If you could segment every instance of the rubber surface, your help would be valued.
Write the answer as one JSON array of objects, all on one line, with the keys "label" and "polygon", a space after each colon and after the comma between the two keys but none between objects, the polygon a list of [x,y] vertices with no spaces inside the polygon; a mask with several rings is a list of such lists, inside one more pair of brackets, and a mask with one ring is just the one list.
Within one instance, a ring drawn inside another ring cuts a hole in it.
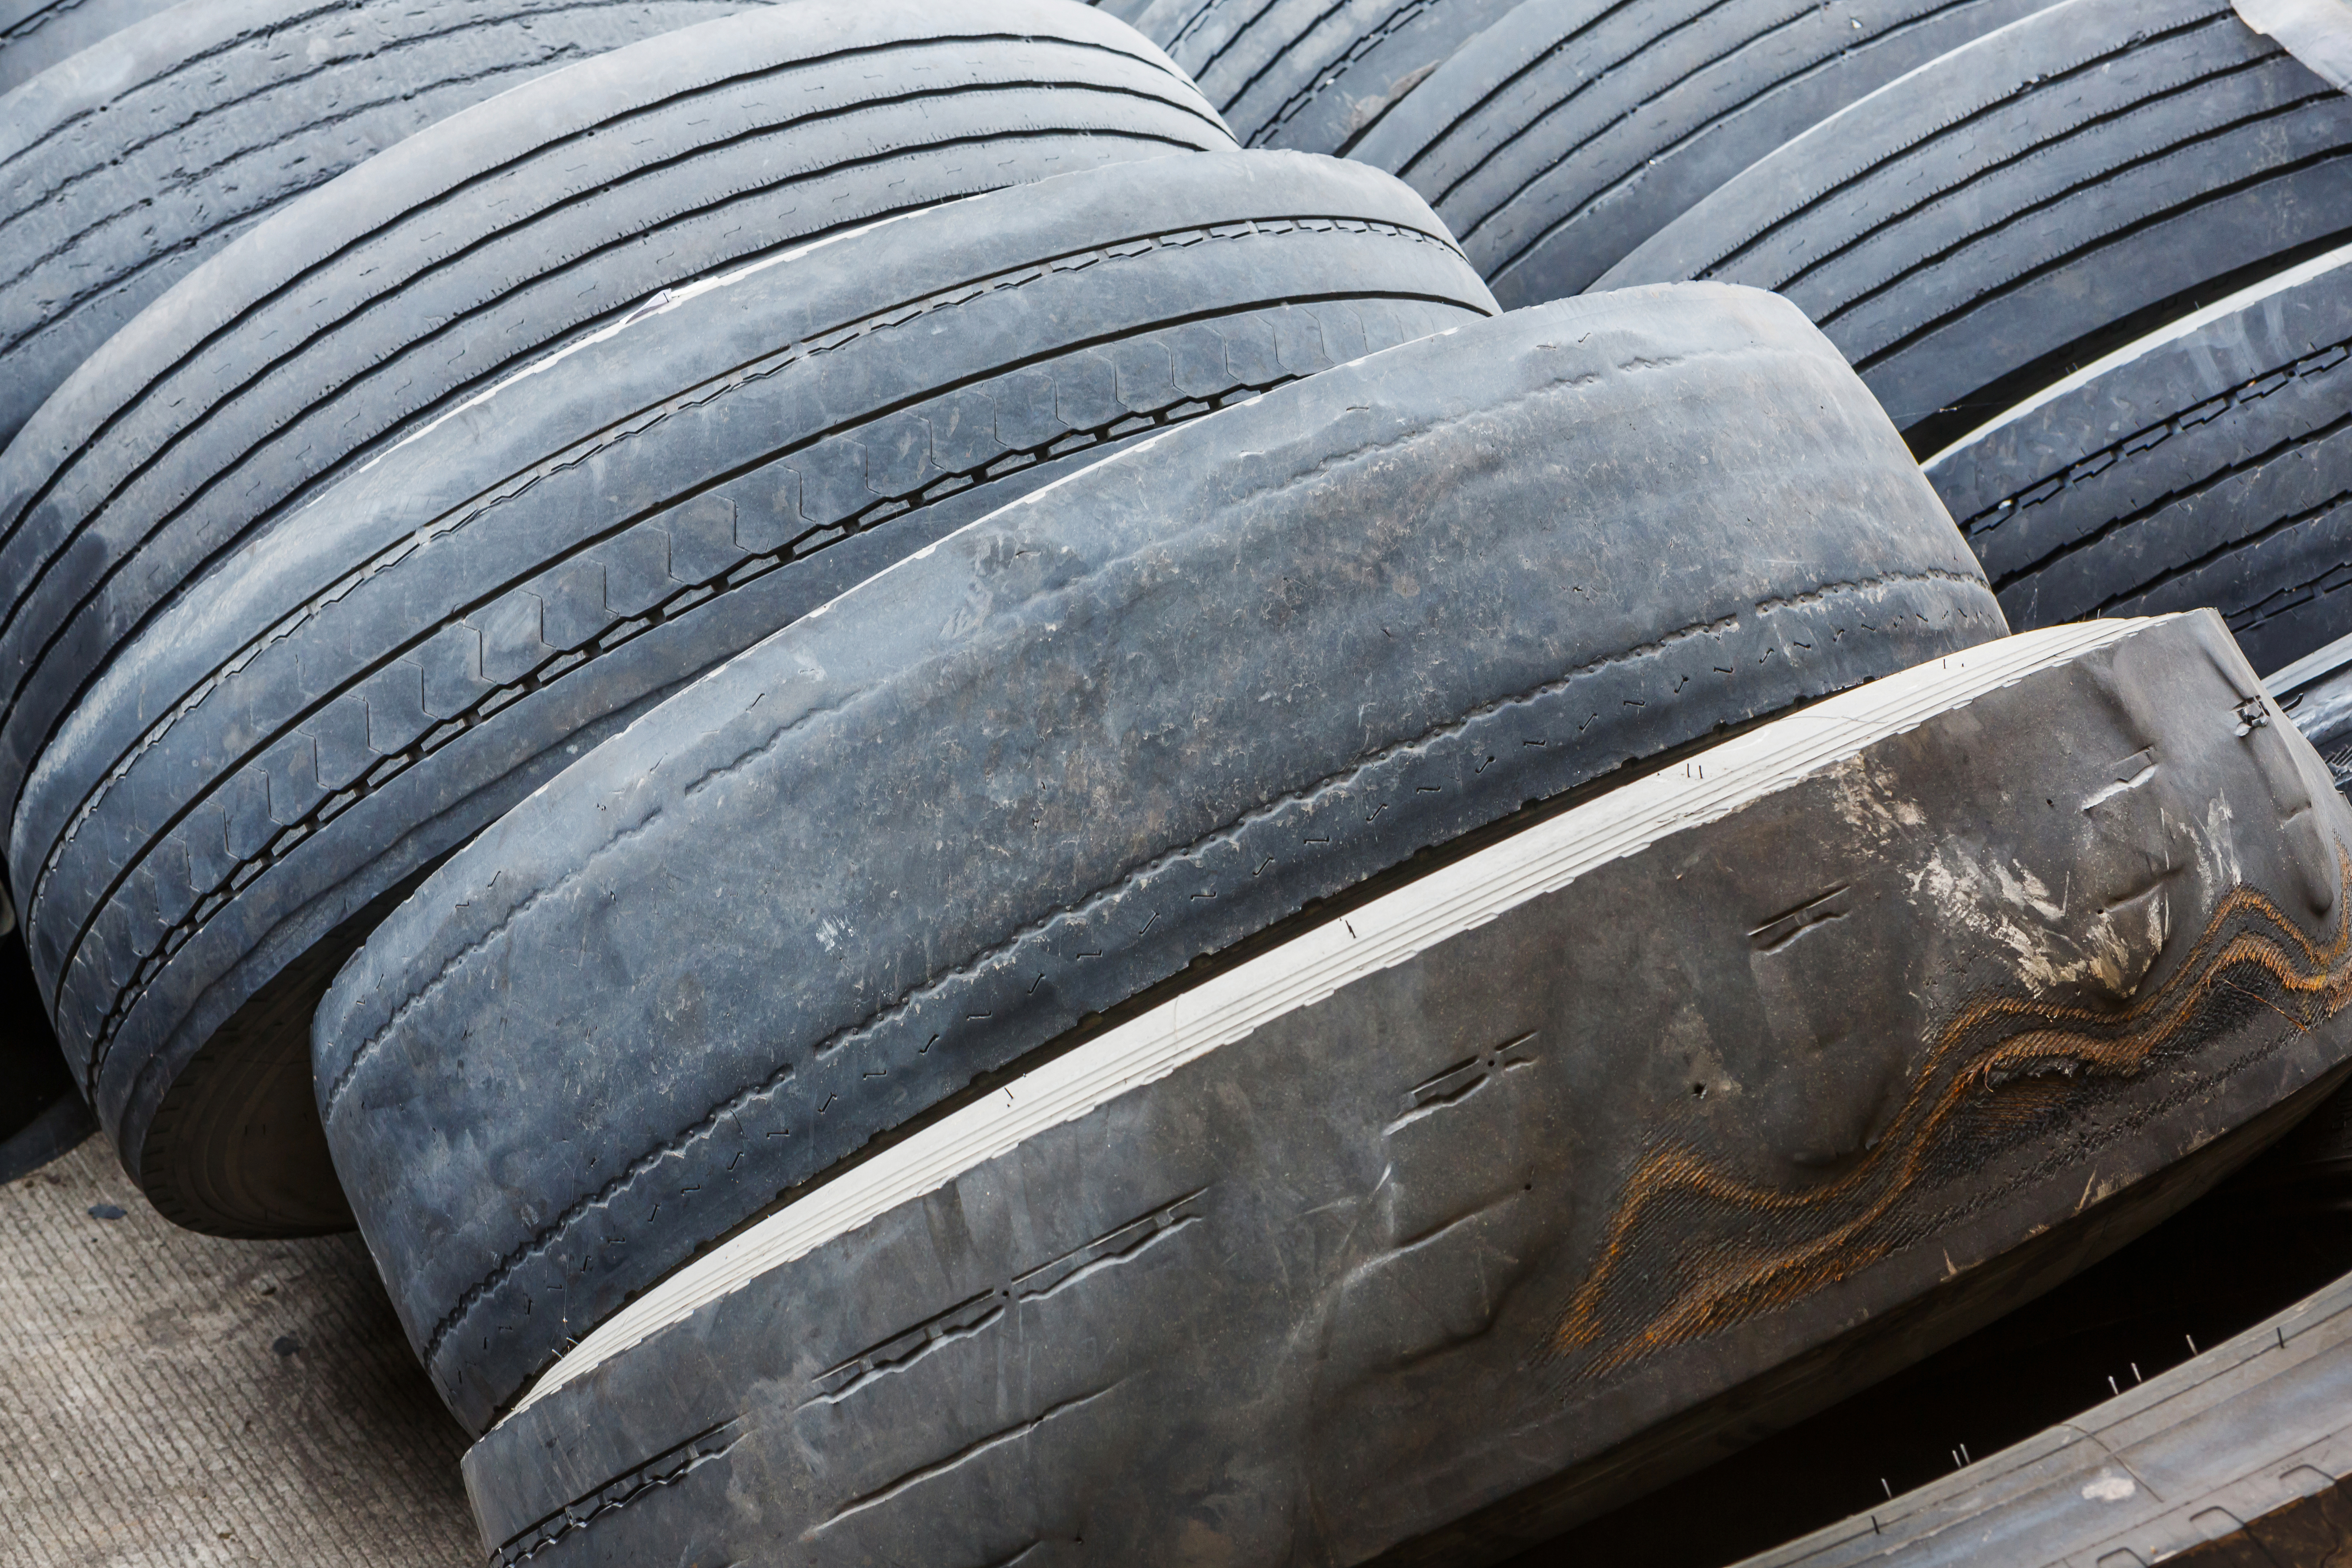
[{"label": "rubber surface", "polygon": [[309,1069],[309,1011],[339,963],[415,876],[644,705],[908,552],[1111,446],[1362,353],[1486,315],[1492,300],[1411,191],[1362,166],[1290,155],[1198,153],[1095,170],[950,204],[817,242],[707,282],[517,373],[257,537],[155,619],[109,667],[44,756],[18,809],[11,853],[37,967],[98,1109],[141,1184],[172,1217],[209,1228],[261,1230],[347,1223],[319,1134]]},{"label": "rubber surface", "polygon": [[0,459],[0,820],[6,822],[26,773],[96,672],[175,590],[264,527],[559,343],[614,322],[667,289],[861,224],[980,192],[1121,160],[1234,146],[1196,90],[1130,28],[1067,0],[1012,0],[980,12],[938,0],[806,0],[784,13],[765,8],[656,37],[542,78],[431,126],[259,226],[175,286],[80,367]]},{"label": "rubber surface", "polygon": [[1136,25],[1196,79],[1244,145],[1341,154],[1468,37],[1510,11],[1512,0],[1156,0],[1136,18]]},{"label": "rubber surface", "polygon": [[732,0],[207,0],[174,6],[113,34],[0,98],[0,440],[6,440],[79,363],[179,278],[274,208],[444,116],[568,61],[744,7]]},{"label": "rubber surface", "polygon": [[1713,1427],[1762,1429],[1888,1370],[1885,1345],[1949,1335],[1997,1310],[2017,1263],[2192,1166],[2251,1154],[2230,1135],[2352,1060],[2352,931],[2343,910],[2351,818],[2210,615],[2050,630],[1969,650],[1816,705],[1534,826],[1281,945],[990,1094],[701,1258],[587,1341],[467,1458],[467,1483],[492,1560],[558,1565],[660,1561],[1192,1563],[1208,1548],[1231,1563],[1486,1563],[1665,1472]]},{"label": "rubber surface", "polygon": [[2279,669],[2352,630],[2352,251],[2334,251],[2137,342],[1928,460],[1926,471],[1983,561],[2012,626],[2026,627],[2097,615],[2141,614],[2209,605],[2218,607],[2257,669]]},{"label": "rubber surface", "polygon": [[[1659,752],[2000,631],[1974,564],[1859,384],[1792,309],[1748,290],[1664,290],[1521,313],[1364,360],[1108,459],[875,579],[645,719],[443,867],[346,969],[319,1013],[315,1072],[336,1164],[416,1345],[461,1420],[481,1427],[562,1348],[695,1250],[908,1120],[1180,972],[1461,834]],[[723,844],[726,874],[677,879],[661,868],[711,863]]]},{"label": "rubber surface", "polygon": [[2113,1568],[2161,1562],[2182,1568],[2327,1568],[2352,1548],[2352,1279],[2346,1279],[2262,1324],[2075,1418],[1876,1510],[1747,1561],[1744,1568],[1821,1568],[1872,1563],[1911,1568],[1998,1562],[2023,1568]]},{"label": "rubber surface", "polygon": [[2266,687],[2328,765],[2340,791],[2352,791],[2352,633],[2265,677]]},{"label": "rubber surface", "polygon": [[2243,285],[2245,276],[2352,236],[2352,100],[2243,24],[2224,0],[2067,0],[1942,57],[1817,125],[1728,181],[1603,275],[1602,287],[1688,277],[1744,282],[1785,292],[1823,327],[1924,454],[2111,349]]},{"label": "rubber surface", "polygon": [[4,94],[57,63],[125,27],[167,7],[173,0],[11,0],[0,7],[0,94]]},{"label": "rubber surface", "polygon": [[1432,202],[1507,308],[1580,292],[1681,213],[1771,149],[1916,66],[2049,4],[2050,0],[1744,0],[1727,5],[1702,0],[1630,7],[1607,0],[1526,0],[1444,61],[1351,150],[1351,155],[1397,174]]},{"label": "rubber surface", "polygon": [[2352,32],[2342,26],[2342,16],[2327,0],[2232,0],[2233,8],[2254,31],[2273,37],[2315,73],[2342,89],[2352,89]]}]

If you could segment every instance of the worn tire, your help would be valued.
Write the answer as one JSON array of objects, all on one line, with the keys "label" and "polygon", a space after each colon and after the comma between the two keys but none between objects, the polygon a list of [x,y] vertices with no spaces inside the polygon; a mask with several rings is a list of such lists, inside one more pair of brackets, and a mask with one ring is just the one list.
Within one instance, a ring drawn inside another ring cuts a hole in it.
[{"label": "worn tire", "polygon": [[1192,75],[1244,145],[1342,154],[1422,79],[1478,29],[1509,12],[1513,0],[1155,0],[1135,24]]},{"label": "worn tire", "polygon": [[1743,1563],[1739,1568],[1955,1568],[1994,1561],[2027,1568],[2163,1563],[2168,1568],[2324,1568],[2352,1547],[2352,1278],[2347,1277],[2272,1318],[2061,1425],[1980,1460],[1954,1475]]},{"label": "worn tire", "polygon": [[[705,1245],[897,1128],[1155,986],[1442,843],[1711,732],[1999,632],[1967,552],[1858,383],[1792,309],[1748,290],[1666,290],[1527,311],[1361,361],[1102,462],[875,579],[644,719],[441,868],[351,963],[320,1010],[314,1069],[335,1161],[412,1339],[459,1418],[479,1430],[572,1339]],[[725,842],[725,872],[679,882],[661,873]],[[600,954],[585,967],[547,956],[585,938]],[[472,1047],[440,1049],[458,1017]]]},{"label": "worn tire", "polygon": [[11,0],[0,5],[0,96],[63,59],[173,4],[176,0]]},{"label": "worn tire", "polygon": [[1199,153],[1097,169],[931,208],[810,245],[708,282],[513,375],[267,531],[167,608],[113,660],[44,754],[17,812],[10,862],[58,1026],[131,1170],[166,1215],[204,1229],[264,1231],[346,1223],[310,1089],[309,1014],[337,964],[409,880],[645,704],[911,551],[1113,445],[1376,348],[1486,315],[1492,300],[1417,196],[1376,170],[1300,155]]},{"label": "worn tire", "polygon": [[1601,287],[1688,277],[1748,283],[1787,293],[1840,345],[1918,451],[1930,452],[2110,350],[2292,261],[2352,237],[2352,100],[2241,20],[2225,0],[2068,0],[1953,51],[1816,126],[1726,183],[1604,275]]},{"label": "worn tire", "polygon": [[1396,174],[1429,199],[1508,309],[1579,293],[1674,218],[1774,147],[1899,75],[2052,0],[1740,0],[1730,5],[1691,0],[1630,9],[1605,0],[1526,0],[1447,58],[1351,148],[1351,155]]},{"label": "worn tire", "polygon": [[2216,619],[2207,615],[2049,629],[1966,651],[1817,704],[1532,826],[1305,931],[996,1089],[699,1257],[583,1341],[467,1458],[467,1484],[492,1561],[549,1567],[683,1561],[1192,1563],[1211,1530],[1232,1564],[1492,1563],[1725,1447],[1818,1408],[2000,1312],[2023,1278],[2093,1228],[2120,1246],[2274,1131],[2279,1113],[2352,1063],[2352,948],[2342,867],[2352,816],[2285,724],[2247,724],[2260,689]]},{"label": "worn tire", "polygon": [[2293,268],[2126,347],[1931,458],[1925,468],[1984,564],[2011,625],[2022,628],[2100,615],[2152,613],[2210,605],[2220,610],[2257,670],[2278,670],[2352,631],[2352,249]]},{"label": "worn tire", "polygon": [[173,7],[107,37],[0,99],[0,442],[15,433],[76,366],[165,289],[272,209],[447,114],[571,60],[744,8],[742,0],[211,0]]},{"label": "worn tire", "polygon": [[1232,149],[1233,142],[1192,86],[1129,27],[1066,0],[1007,0],[984,11],[928,0],[807,0],[782,13],[766,7],[649,39],[538,79],[423,131],[258,227],[178,284],[78,370],[0,459],[0,822],[6,822],[25,775],[95,674],[172,594],[259,531],[557,344],[611,324],[662,290],[890,215],[1073,169],[1174,152]]}]

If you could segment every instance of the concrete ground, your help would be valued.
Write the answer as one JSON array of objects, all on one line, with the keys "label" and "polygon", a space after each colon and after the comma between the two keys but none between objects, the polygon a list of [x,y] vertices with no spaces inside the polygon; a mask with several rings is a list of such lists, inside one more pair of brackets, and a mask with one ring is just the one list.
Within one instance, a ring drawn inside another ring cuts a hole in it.
[{"label": "concrete ground", "polygon": [[0,1568],[193,1568],[218,1563],[456,1568],[482,1560],[456,1467],[467,1440],[432,1394],[356,1237],[261,1242],[208,1238],[175,1228],[145,1205],[100,1137],[39,1172],[0,1187]]}]

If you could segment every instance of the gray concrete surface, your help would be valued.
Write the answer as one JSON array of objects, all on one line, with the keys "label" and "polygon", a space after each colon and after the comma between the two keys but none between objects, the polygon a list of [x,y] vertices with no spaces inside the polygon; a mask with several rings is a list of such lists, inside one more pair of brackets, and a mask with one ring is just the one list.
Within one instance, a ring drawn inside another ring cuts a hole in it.
[{"label": "gray concrete surface", "polygon": [[[0,1187],[0,1568],[210,1568],[217,1563],[456,1568],[479,1559],[457,1466],[466,1437],[431,1394],[355,1236],[283,1241],[226,1241],[175,1229],[141,1199],[102,1138],[93,1138],[47,1169]],[[120,1219],[93,1217],[93,1205],[121,1208]]]}]

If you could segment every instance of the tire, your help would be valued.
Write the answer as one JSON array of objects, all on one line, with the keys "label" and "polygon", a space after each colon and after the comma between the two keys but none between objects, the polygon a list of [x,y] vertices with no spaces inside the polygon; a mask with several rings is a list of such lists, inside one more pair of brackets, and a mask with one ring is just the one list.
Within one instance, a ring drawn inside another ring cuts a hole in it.
[{"label": "tire", "polygon": [[2281,1314],[2045,1432],[1872,1510],[1747,1561],[1741,1568],[1823,1568],[1862,1563],[1904,1568],[1980,1563],[1990,1542],[2002,1562],[2022,1564],[2165,1563],[2168,1568],[2305,1568],[2340,1561],[2352,1541],[2352,1443],[2347,1443],[2347,1409],[2352,1409],[2352,1278],[2332,1284]]},{"label": "tire", "polygon": [[77,365],[179,278],[278,205],[446,115],[566,62],[744,7],[736,0],[212,0],[174,6],[111,35],[0,99],[0,442],[7,440]]},{"label": "tire", "polygon": [[1009,0],[984,12],[923,0],[810,0],[782,13],[766,7],[647,40],[531,82],[426,129],[257,228],[177,285],[82,366],[0,459],[0,821],[6,821],[25,776],[92,678],[173,593],[268,526],[560,343],[613,325],[662,290],[902,212],[1075,168],[1234,144],[1199,95],[1131,28],[1065,0]]},{"label": "tire", "polygon": [[1136,20],[1137,28],[1165,48],[1201,85],[1244,145],[1343,154],[1428,72],[1479,29],[1510,11],[1512,0],[1156,0]]},{"label": "tire", "polygon": [[2264,679],[2268,689],[2327,764],[2340,792],[2352,798],[2352,635],[2346,636]]},{"label": "tire", "polygon": [[15,0],[0,6],[0,96],[67,58],[166,7],[175,0]]},{"label": "tire", "polygon": [[1929,458],[1926,471],[1982,561],[2012,626],[2028,627],[2098,615],[2150,613],[2210,605],[2219,609],[2257,669],[2279,670],[2352,629],[2352,258],[2346,249],[2289,270],[2126,347]]},{"label": "tire", "polygon": [[[877,578],[641,721],[438,871],[348,966],[319,1011],[313,1070],[336,1165],[418,1352],[461,1421],[483,1428],[562,1348],[707,1244],[907,1124],[1155,986],[1191,984],[1200,955],[1229,955],[1318,901],[1352,896],[1419,853],[1717,731],[2000,633],[1974,565],[1861,387],[1793,310],[1744,289],[1635,293],[1506,318],[1364,360],[1106,460]],[[729,873],[681,886],[658,872],[725,841]],[[673,1044],[656,1064],[625,1047],[652,1007]],[[543,959],[597,922],[595,974]],[[425,1044],[460,1016],[475,1044],[460,1060]],[[500,1093],[519,1069],[546,1089],[526,1106]]]},{"label": "tire", "polygon": [[309,1071],[310,1007],[346,953],[424,870],[645,705],[897,559],[1108,447],[1361,353],[1486,315],[1492,300],[1416,196],[1375,170],[1292,155],[1202,153],[1090,171],[912,214],[740,268],[513,375],[255,539],[163,612],[112,661],[44,755],[16,814],[11,859],[53,1015],[129,1167],[164,1214],[202,1229],[260,1232],[349,1224],[319,1131]]},{"label": "tire", "polygon": [[[546,1564],[719,1561],[1189,1563],[1211,1527],[1223,1563],[1492,1563],[1728,1445],[1805,1415],[2000,1312],[2015,1280],[2094,1225],[2117,1245],[2185,1199],[2181,1172],[2252,1153],[2241,1134],[2352,1061],[2352,1020],[2330,1013],[2352,967],[2338,863],[2352,818],[2284,723],[2235,732],[2259,687],[2214,617],[2060,627],[1965,651],[1789,716],[1519,831],[1313,928],[1001,1085],[697,1258],[572,1349],[467,1457],[467,1487],[494,1562]],[[2114,924],[2098,896],[2039,916],[2013,875],[2105,896],[2165,887],[2177,923]],[[2101,952],[2115,967],[2055,983],[2045,964]],[[2114,761],[2163,756],[2117,790]]]},{"label": "tire", "polygon": [[1844,352],[1919,452],[1929,453],[2101,354],[2352,234],[2352,100],[2246,26],[2223,0],[2067,0],[1945,56],[1812,128],[1727,182],[1603,275],[1601,287],[1690,277],[1748,283],[1788,293]]},{"label": "tire", "polygon": [[1767,152],[1917,65],[2049,4],[2050,0],[1740,0],[1730,6],[1696,0],[1629,10],[1601,0],[1527,0],[1449,57],[1352,148],[1351,155],[1398,174],[1431,202],[1508,309],[1579,293],[1674,218]]}]

